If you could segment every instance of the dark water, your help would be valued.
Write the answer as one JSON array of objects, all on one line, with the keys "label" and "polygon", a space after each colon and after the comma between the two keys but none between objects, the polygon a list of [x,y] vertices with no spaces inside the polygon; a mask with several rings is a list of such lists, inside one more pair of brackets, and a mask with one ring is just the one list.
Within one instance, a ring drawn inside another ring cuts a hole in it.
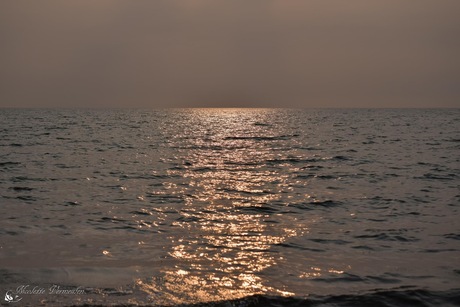
[{"label": "dark water", "polygon": [[171,305],[219,302],[216,306],[341,306],[460,305],[460,162],[460,110],[302,110],[268,109],[100,110],[26,110],[3,109],[0,113],[0,268],[1,302],[7,290],[14,294],[22,284],[49,290],[54,284],[67,289],[83,288],[84,294],[40,294],[20,293],[18,305]]}]

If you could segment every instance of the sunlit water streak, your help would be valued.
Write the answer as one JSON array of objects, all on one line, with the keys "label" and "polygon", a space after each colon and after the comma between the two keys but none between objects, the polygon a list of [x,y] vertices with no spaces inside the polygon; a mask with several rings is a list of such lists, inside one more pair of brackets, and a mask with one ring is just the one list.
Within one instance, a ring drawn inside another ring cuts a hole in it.
[{"label": "sunlit water streak", "polygon": [[[2,226],[0,234],[0,261],[2,284],[6,290],[22,283],[80,285],[87,288],[88,295],[76,297],[45,297],[47,304],[121,303],[178,304],[237,299],[254,295],[307,298],[312,295],[331,295],[373,293],[374,289],[450,291],[459,285],[458,259],[460,255],[459,200],[459,110],[295,110],[273,109],[191,109],[152,111],[135,110],[79,111],[51,110],[11,110],[1,110],[0,175]],[[24,298],[34,304],[35,296]]]}]

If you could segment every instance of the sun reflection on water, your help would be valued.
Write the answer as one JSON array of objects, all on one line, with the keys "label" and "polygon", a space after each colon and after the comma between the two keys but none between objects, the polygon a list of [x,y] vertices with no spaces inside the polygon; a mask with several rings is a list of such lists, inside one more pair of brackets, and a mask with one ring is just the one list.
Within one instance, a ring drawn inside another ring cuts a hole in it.
[{"label": "sun reflection on water", "polygon": [[182,237],[172,236],[171,240],[174,244],[168,255],[174,259],[174,267],[164,267],[162,281],[154,280],[147,282],[138,279],[138,286],[152,297],[157,303],[185,303],[226,299],[233,299],[255,294],[295,295],[293,293],[267,284],[264,278],[264,270],[276,265],[281,258],[271,247],[283,243],[291,237],[299,236],[307,231],[307,226],[292,218],[280,222],[273,219],[276,212],[268,207],[268,203],[278,200],[283,189],[286,178],[264,166],[263,162],[272,159],[271,144],[264,145],[264,141],[269,137],[276,137],[270,131],[263,111],[252,112],[235,110],[190,110],[184,113],[188,125],[178,132],[178,139],[184,133],[189,133],[188,143],[178,149],[183,156],[183,168],[169,170],[169,174],[180,176],[188,181],[188,187],[179,187],[172,183],[164,183],[166,191],[182,195],[185,206],[179,211],[180,216],[172,225],[184,230]]}]

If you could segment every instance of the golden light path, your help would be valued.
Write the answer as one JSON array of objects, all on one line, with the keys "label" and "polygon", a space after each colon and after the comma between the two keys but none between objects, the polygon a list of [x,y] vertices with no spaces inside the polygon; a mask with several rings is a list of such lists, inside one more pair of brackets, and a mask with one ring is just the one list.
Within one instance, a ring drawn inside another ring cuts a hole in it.
[{"label": "golden light path", "polygon": [[187,144],[181,151],[187,170],[170,170],[169,175],[181,175],[188,182],[187,186],[179,186],[175,184],[166,184],[170,193],[185,196],[185,204],[173,226],[181,228],[183,236],[171,236],[172,248],[168,254],[174,259],[174,266],[163,268],[163,278],[147,281],[137,280],[138,286],[150,295],[157,304],[175,304],[239,298],[255,294],[266,294],[290,296],[295,294],[282,288],[276,288],[265,283],[264,270],[276,265],[283,257],[271,250],[272,245],[280,244],[292,237],[300,236],[308,231],[308,225],[292,216],[275,219],[273,215],[282,215],[266,208],[266,204],[280,199],[281,193],[289,190],[286,183],[287,177],[264,166],[265,162],[274,157],[271,148],[272,144],[265,144],[259,137],[277,137],[263,124],[269,121],[270,110],[264,111],[253,111],[227,110],[199,110],[183,112],[190,125],[178,129],[178,139],[183,135],[188,135]]}]

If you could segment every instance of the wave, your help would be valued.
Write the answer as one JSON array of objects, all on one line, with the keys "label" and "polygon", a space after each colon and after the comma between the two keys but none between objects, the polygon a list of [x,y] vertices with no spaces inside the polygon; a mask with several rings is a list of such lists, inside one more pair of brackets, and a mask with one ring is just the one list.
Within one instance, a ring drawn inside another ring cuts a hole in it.
[{"label": "wave", "polygon": [[[281,306],[292,307],[309,306],[307,307],[322,306],[353,306],[357,307],[364,306],[390,307],[399,306],[460,306],[460,289],[453,289],[445,291],[434,291],[423,289],[414,289],[398,288],[393,290],[375,290],[367,293],[323,296],[313,295],[306,297],[289,297],[262,295],[255,295],[233,300],[225,300],[212,302],[185,304],[176,305],[183,307],[231,307],[235,306],[244,307],[279,307]],[[124,304],[112,305],[109,306],[150,306],[161,307],[167,305],[137,305]],[[75,307],[80,306],[94,307],[97,306],[105,306],[98,304],[86,304],[82,305],[71,305]]]}]

